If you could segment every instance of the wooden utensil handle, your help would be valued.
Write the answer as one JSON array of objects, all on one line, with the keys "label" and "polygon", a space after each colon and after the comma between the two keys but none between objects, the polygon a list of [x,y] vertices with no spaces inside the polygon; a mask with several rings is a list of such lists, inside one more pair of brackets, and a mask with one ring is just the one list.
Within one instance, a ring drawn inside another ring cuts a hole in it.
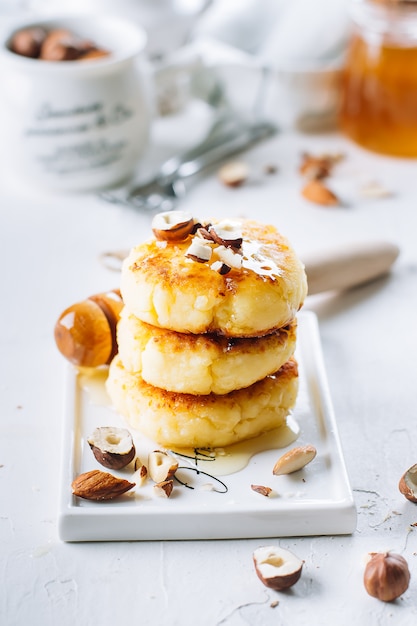
[{"label": "wooden utensil handle", "polygon": [[336,250],[326,250],[307,255],[303,260],[306,270],[308,281],[308,294],[312,295],[332,290],[344,290],[370,281],[388,273],[399,254],[399,248],[395,244],[385,241],[373,241],[373,242],[349,244],[341,247]]}]

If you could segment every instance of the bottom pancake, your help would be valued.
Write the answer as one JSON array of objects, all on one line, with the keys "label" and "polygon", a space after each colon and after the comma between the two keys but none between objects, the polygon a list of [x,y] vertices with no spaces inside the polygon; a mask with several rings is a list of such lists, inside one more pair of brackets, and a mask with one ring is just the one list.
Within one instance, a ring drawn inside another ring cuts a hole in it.
[{"label": "bottom pancake", "polygon": [[136,429],[162,446],[169,447],[220,447],[229,445],[251,438],[278,427],[284,423],[289,412],[295,404],[298,390],[298,370],[296,361],[292,358],[281,367],[279,371],[248,387],[222,395],[209,394],[197,396],[166,391],[148,384],[137,374],[131,374],[124,367],[118,355],[111,362],[106,386],[114,407],[126,420],[132,428]]}]

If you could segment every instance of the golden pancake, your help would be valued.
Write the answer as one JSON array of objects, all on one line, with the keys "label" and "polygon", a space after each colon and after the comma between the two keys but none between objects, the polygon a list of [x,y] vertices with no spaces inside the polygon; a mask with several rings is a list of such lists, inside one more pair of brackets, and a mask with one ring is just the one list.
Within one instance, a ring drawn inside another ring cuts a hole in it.
[{"label": "golden pancake", "polygon": [[279,330],[260,338],[240,338],[234,339],[212,334],[198,335],[180,333],[158,328],[142,322],[124,307],[117,329],[117,338],[120,358],[125,368],[132,373],[139,373],[145,382],[168,391],[192,394],[224,394],[248,386],[277,371],[294,353],[296,341],[296,321]]},{"label": "golden pancake", "polygon": [[250,386],[224,395],[211,394],[202,396],[169,392],[150,385],[144,381],[139,374],[131,374],[123,366],[120,357],[116,355],[110,366],[106,386],[114,407],[126,420],[131,427],[138,430],[161,446],[170,447],[218,447],[225,446],[260,435],[285,423],[286,417],[295,403],[298,389],[298,373],[296,361],[292,358],[277,372]]},{"label": "golden pancake", "polygon": [[[307,293],[307,284],[304,268],[288,241],[271,225],[264,225],[248,220],[240,220],[239,225],[242,236],[238,248],[231,246],[225,241],[207,241],[201,233],[208,229],[201,229],[180,241],[159,240],[154,238],[134,248],[122,265],[121,291],[124,302],[130,312],[143,321],[155,326],[183,333],[216,333],[231,337],[254,337],[267,334],[290,323],[302,305]],[[223,222],[215,222],[212,227],[225,230]],[[206,253],[209,260],[201,259]]]}]

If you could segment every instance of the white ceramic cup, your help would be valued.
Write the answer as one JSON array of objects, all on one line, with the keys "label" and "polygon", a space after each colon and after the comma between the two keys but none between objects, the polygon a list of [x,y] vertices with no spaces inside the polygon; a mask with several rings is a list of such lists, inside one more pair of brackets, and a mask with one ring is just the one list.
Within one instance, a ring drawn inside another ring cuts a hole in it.
[{"label": "white ceramic cup", "polygon": [[[93,16],[81,15],[20,23],[4,36],[0,47],[1,77],[6,108],[7,162],[12,163],[16,174],[47,188],[62,191],[87,191],[108,187],[129,178],[134,172],[148,144],[153,111],[152,82],[144,53],[146,45],[146,32],[140,27],[122,19],[109,16]],[[47,29],[64,28],[110,52],[109,57],[88,61],[46,61],[19,56],[9,50],[10,38],[14,32],[33,25],[39,25]]]}]

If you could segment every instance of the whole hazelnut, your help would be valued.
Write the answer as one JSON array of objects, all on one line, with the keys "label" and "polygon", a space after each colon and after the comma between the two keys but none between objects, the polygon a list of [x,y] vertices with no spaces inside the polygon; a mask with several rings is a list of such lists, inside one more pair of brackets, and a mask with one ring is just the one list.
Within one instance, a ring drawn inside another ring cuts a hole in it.
[{"label": "whole hazelnut", "polygon": [[47,34],[43,28],[39,27],[33,27],[31,28],[23,29],[15,33],[12,38],[10,44],[10,49],[15,53],[22,56],[33,58],[39,57],[42,44]]},{"label": "whole hazelnut", "polygon": [[371,557],[365,568],[364,577],[364,584],[368,594],[385,602],[390,602],[401,596],[408,588],[410,579],[410,574],[407,562],[403,556],[390,552],[382,553],[370,553]]}]

